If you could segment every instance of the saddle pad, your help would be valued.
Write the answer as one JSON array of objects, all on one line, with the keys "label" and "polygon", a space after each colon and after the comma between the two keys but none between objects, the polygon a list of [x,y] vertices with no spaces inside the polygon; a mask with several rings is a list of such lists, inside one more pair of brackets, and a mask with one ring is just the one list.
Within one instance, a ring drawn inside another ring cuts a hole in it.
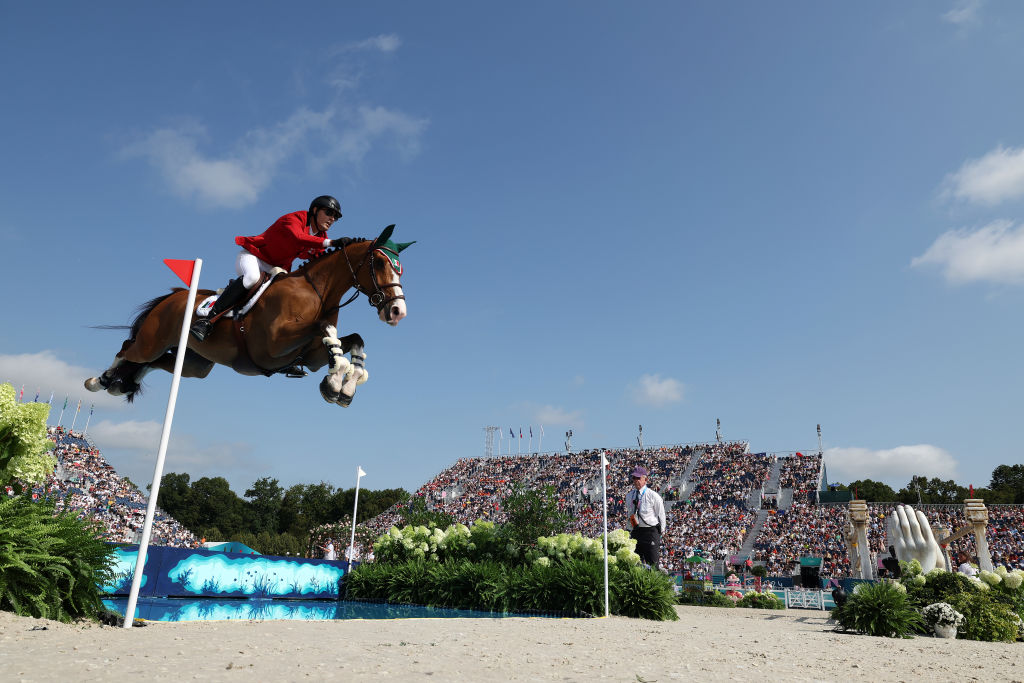
[{"label": "saddle pad", "polygon": [[[282,269],[276,268],[270,274],[270,276],[256,291],[239,311],[240,316],[247,314],[269,286],[278,276],[286,272]],[[217,294],[206,297],[196,309],[196,315],[202,317],[208,316],[218,297],[224,290],[220,289]],[[226,312],[223,317],[230,318],[235,317],[235,312],[232,310]]]}]

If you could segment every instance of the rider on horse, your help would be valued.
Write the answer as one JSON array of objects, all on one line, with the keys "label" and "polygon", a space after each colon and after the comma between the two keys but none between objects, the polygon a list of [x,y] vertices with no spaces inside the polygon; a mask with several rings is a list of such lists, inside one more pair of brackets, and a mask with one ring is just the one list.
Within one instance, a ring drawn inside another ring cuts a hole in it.
[{"label": "rider on horse", "polygon": [[284,215],[259,236],[237,236],[234,241],[243,248],[236,260],[236,272],[240,277],[231,281],[219,296],[206,317],[198,317],[191,325],[190,332],[198,341],[203,341],[210,332],[213,325],[212,318],[242,302],[247,291],[260,281],[261,272],[271,272],[275,267],[291,272],[293,261],[297,258],[309,259],[319,255],[328,247],[344,245],[345,239],[332,240],[325,237],[329,227],[342,216],[339,201],[331,196],[324,195],[315,198],[307,211],[298,211]]}]

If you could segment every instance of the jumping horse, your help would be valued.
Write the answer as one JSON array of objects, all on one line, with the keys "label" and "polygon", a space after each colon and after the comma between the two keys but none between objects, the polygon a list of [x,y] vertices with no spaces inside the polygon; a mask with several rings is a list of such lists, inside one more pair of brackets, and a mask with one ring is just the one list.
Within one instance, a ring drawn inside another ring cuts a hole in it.
[{"label": "jumping horse", "polygon": [[[320,384],[321,396],[328,402],[347,407],[351,402],[357,385],[366,382],[364,340],[356,333],[337,338],[338,310],[363,293],[377,310],[379,319],[393,327],[407,315],[406,302],[400,279],[402,268],[398,254],[412,243],[397,244],[389,240],[395,226],[391,224],[374,240],[354,239],[302,264],[294,272],[277,276],[246,314],[220,320],[202,343],[190,336],[181,376],[205,378],[216,364],[228,366],[243,375],[272,375],[291,371],[302,365],[315,372],[326,365],[329,369]],[[85,381],[85,388],[93,392],[104,390],[113,395],[124,395],[130,403],[140,391],[143,377],[154,368],[172,372],[189,290],[174,287],[170,293],[153,299],[142,306],[129,328],[129,335],[108,370]],[[215,291],[200,289],[196,305]],[[340,299],[352,288],[356,289],[343,304]]]}]

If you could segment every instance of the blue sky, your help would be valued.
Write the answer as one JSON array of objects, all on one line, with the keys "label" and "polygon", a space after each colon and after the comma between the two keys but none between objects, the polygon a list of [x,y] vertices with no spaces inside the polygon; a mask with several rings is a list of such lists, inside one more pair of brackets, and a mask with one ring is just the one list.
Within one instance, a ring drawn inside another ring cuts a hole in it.
[{"label": "blue sky", "polygon": [[1020,348],[1024,274],[1024,89],[1020,88],[1022,6],[1007,1],[896,3],[337,3],[128,3],[39,5],[8,3],[0,13],[1,241],[8,278],[0,337],[0,379],[56,399],[97,405],[88,430],[117,469],[141,484],[150,481],[171,375],[153,373],[135,405],[83,390],[82,381],[108,366],[124,337],[89,326],[128,323],[136,306],[177,284],[163,258],[203,258],[203,286],[222,287],[233,274],[236,235],[256,233],[321,192],[339,196],[345,214],[331,235],[373,236],[391,222],[400,241],[418,240],[403,256],[409,316],[391,330],[362,301],[344,310],[340,327],[365,336],[371,377],[348,410],[322,402],[315,379],[249,378],[218,366],[208,379],[182,381],[165,471],[226,477],[240,494],[258,477],[351,486],[362,464],[365,487],[416,487],[459,457],[483,454],[485,426],[545,429],[544,450],[559,448],[570,426],[575,447],[628,446],[642,422],[647,444],[711,440],[719,418],[725,438],[748,438],[754,451],[815,449],[821,423],[830,476],[846,481],[869,476],[901,487],[916,472],[984,486],[996,464],[1019,462]]}]

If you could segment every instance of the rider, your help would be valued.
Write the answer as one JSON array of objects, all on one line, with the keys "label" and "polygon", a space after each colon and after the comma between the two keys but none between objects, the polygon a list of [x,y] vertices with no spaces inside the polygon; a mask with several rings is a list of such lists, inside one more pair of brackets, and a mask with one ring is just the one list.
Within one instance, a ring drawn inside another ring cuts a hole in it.
[{"label": "rider", "polygon": [[190,327],[191,335],[202,342],[212,329],[212,318],[241,302],[247,291],[259,281],[261,271],[269,272],[276,266],[290,272],[293,261],[297,258],[309,259],[322,254],[325,248],[343,245],[343,239],[331,240],[326,237],[329,227],[342,216],[339,201],[332,196],[324,195],[312,200],[308,211],[298,211],[284,215],[259,236],[237,236],[234,241],[243,248],[236,260],[236,272],[240,277],[229,282],[205,317],[197,317]]}]

